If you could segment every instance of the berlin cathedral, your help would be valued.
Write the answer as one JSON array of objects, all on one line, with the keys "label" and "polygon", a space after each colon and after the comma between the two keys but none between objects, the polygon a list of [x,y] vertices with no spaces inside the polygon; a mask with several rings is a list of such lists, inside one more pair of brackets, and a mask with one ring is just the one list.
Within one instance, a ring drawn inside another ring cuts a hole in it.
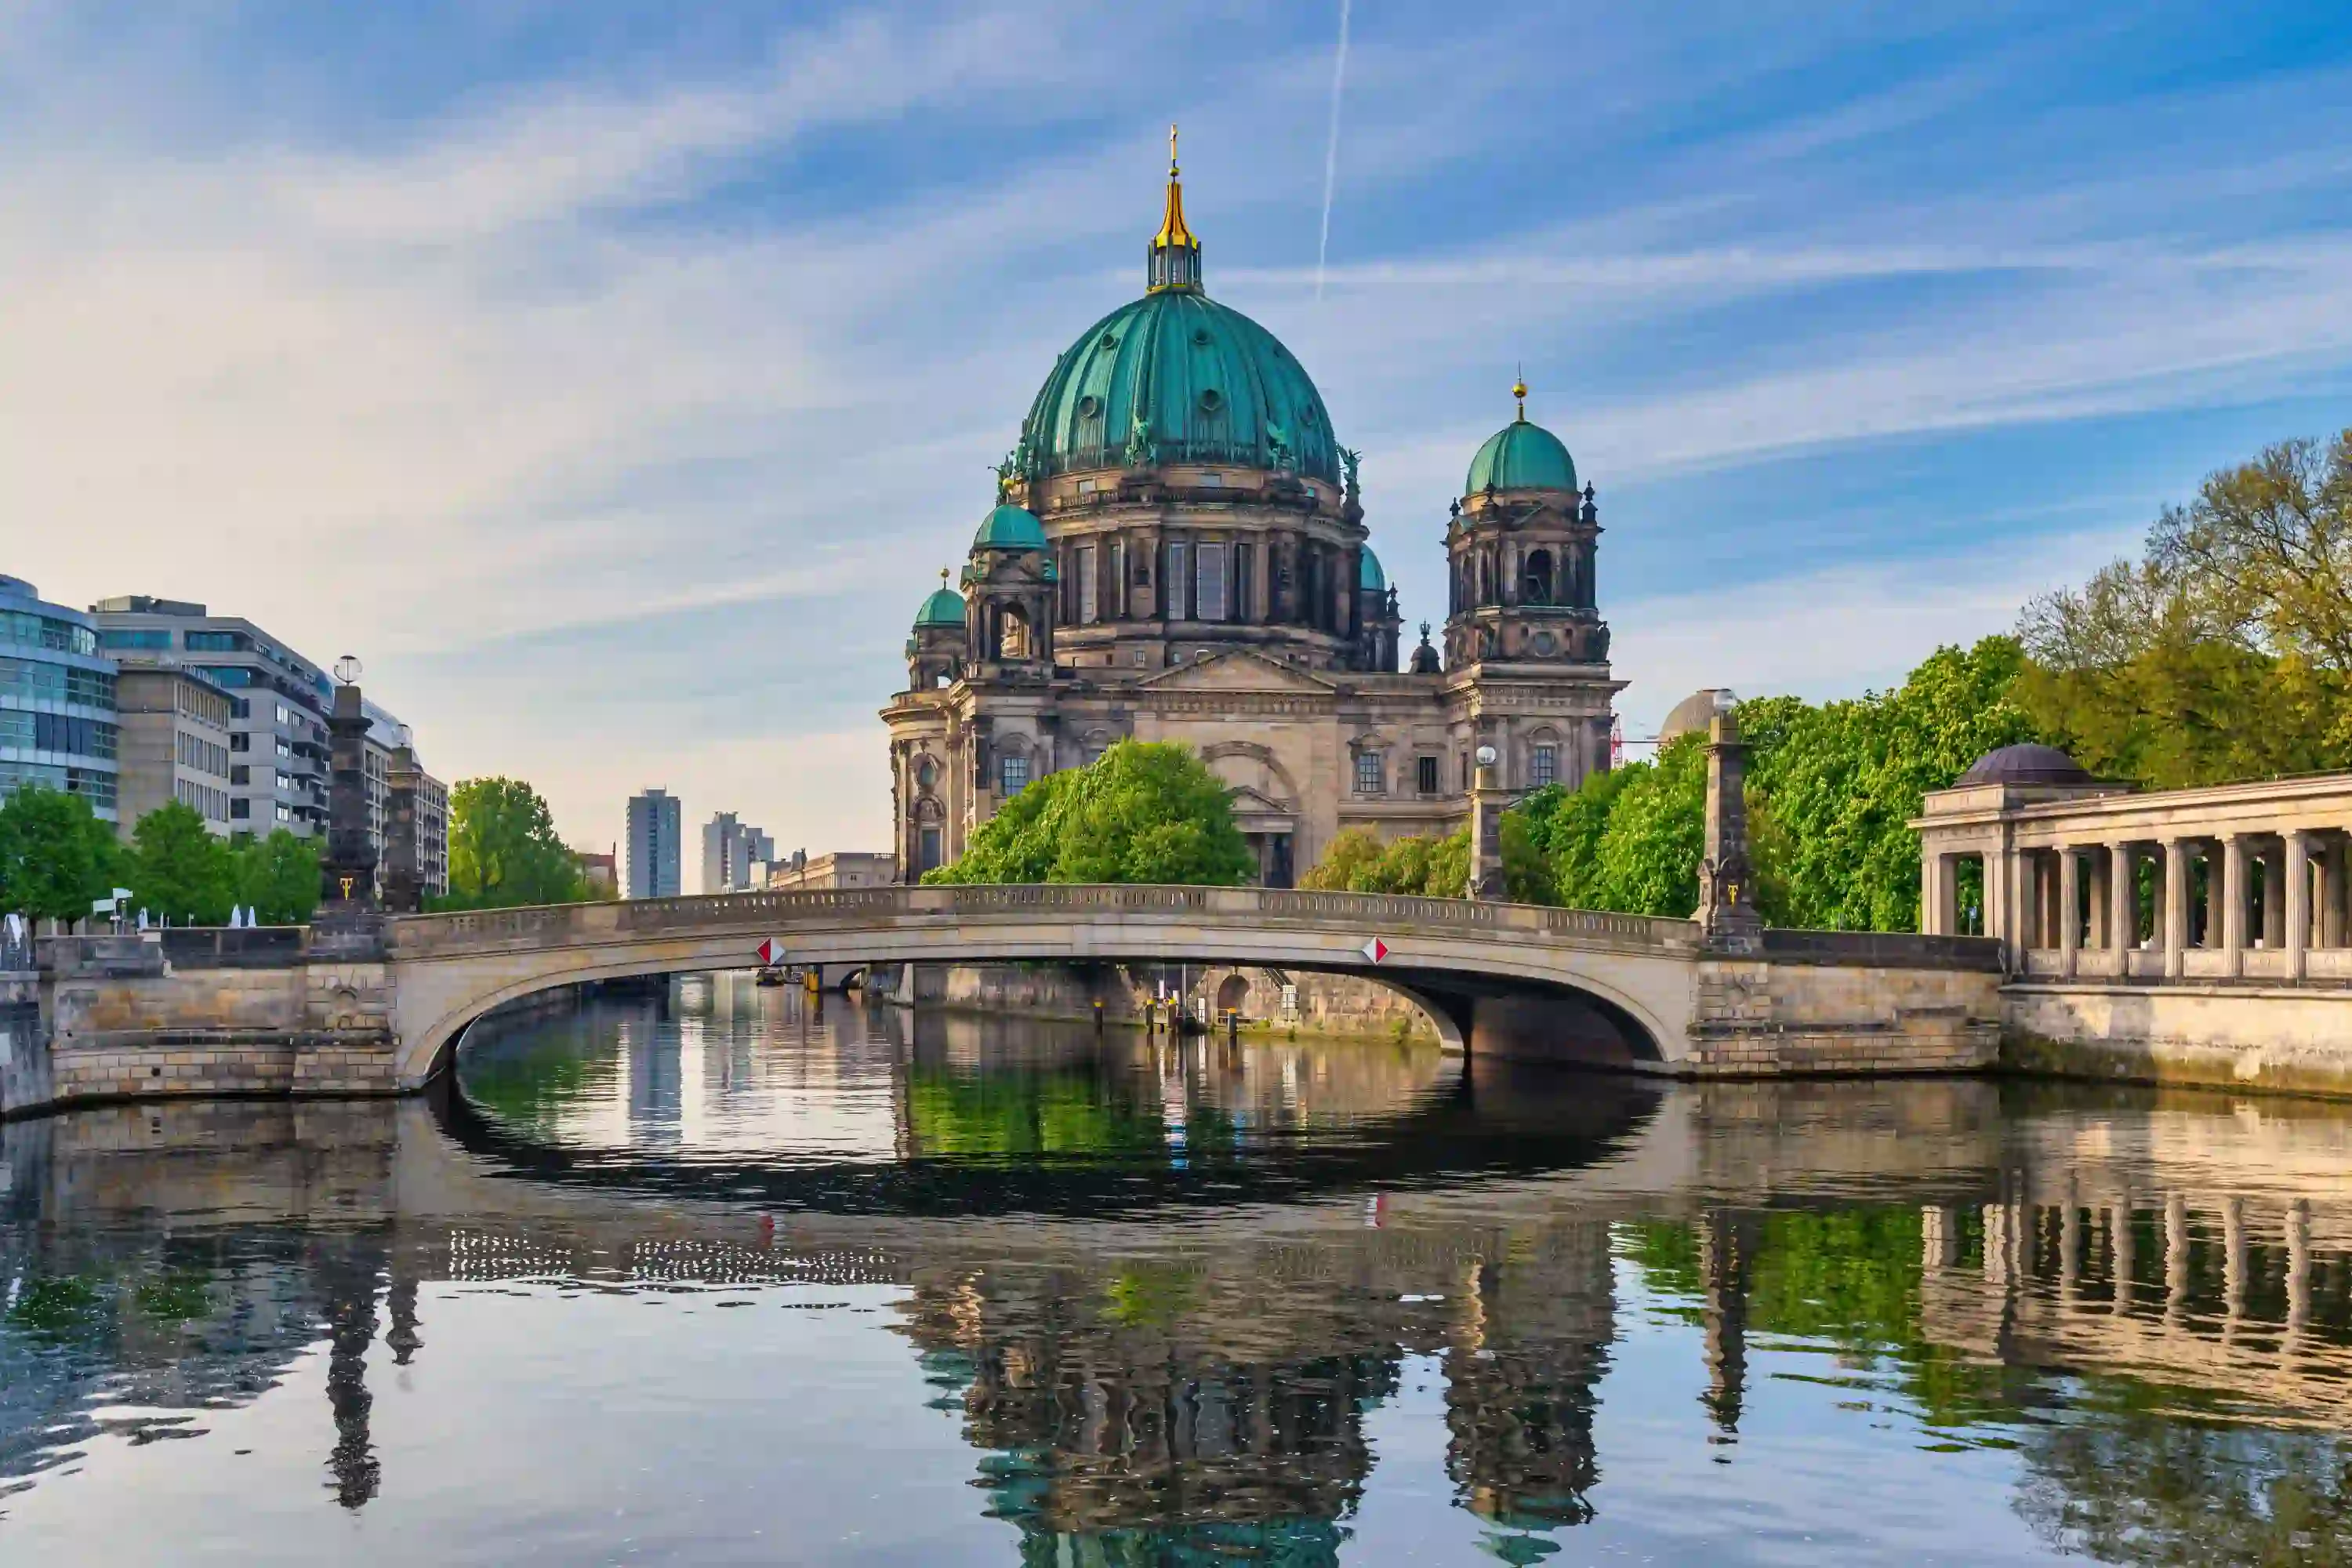
[{"label": "berlin cathedral", "polygon": [[1398,598],[1369,542],[1355,453],[1340,445],[1313,380],[1280,341],[1250,318],[1209,298],[1172,153],[1162,222],[1149,246],[1147,292],[1089,326],[1055,362],[999,470],[997,502],[981,521],[960,574],[924,600],[906,646],[909,685],[882,710],[891,742],[896,863],[904,880],[956,858],[1002,803],[1046,773],[1090,763],[1119,738],[1184,742],[1227,784],[1266,886],[1290,886],[1341,830],[1367,826],[1385,837],[1450,835],[1470,820],[1474,760],[1484,746],[1496,751],[1486,798],[1511,799],[1555,781],[1570,787],[1610,765],[1615,682],[1596,598],[1597,505],[1559,438],[1526,418],[1524,384],[1516,418],[1478,447],[1444,526],[1451,588],[1442,657],[1423,622],[1419,644],[1402,658]]}]

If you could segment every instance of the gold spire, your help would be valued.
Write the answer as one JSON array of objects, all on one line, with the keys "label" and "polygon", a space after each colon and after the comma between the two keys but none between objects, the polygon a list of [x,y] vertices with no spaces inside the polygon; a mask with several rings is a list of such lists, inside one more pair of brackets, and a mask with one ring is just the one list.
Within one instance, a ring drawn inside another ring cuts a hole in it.
[{"label": "gold spire", "polygon": [[1162,225],[1152,241],[1154,247],[1180,247],[1196,249],[1199,242],[1187,227],[1182,208],[1182,195],[1177,155],[1177,127],[1171,123],[1170,137],[1171,156],[1165,209]]},{"label": "gold spire", "polygon": [[1525,403],[1528,389],[1524,382],[1523,371],[1516,375],[1512,395],[1517,402],[1517,422],[1526,422]]}]

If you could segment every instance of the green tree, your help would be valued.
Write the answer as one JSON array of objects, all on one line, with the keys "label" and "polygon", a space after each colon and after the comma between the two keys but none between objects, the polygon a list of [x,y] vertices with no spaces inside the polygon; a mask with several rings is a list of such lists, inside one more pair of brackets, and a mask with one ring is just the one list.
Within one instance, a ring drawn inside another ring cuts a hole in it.
[{"label": "green tree", "polygon": [[448,838],[449,895],[435,901],[438,909],[460,910],[586,901],[590,895],[576,856],[558,837],[551,810],[544,799],[526,782],[503,777],[461,780],[450,793]]},{"label": "green tree", "polygon": [[131,850],[125,859],[125,879],[138,907],[173,923],[225,924],[236,900],[236,860],[228,846],[210,832],[202,816],[185,804],[175,800],[144,815],[133,827]]},{"label": "green tree", "polygon": [[320,899],[322,843],[320,839],[300,837],[280,827],[263,838],[247,841],[234,849],[236,900],[250,908],[263,924],[301,924],[309,921]]},{"label": "green tree", "polygon": [[1228,790],[1190,749],[1173,743],[1122,741],[1091,765],[1047,775],[1012,798],[976,833],[963,858],[925,875],[926,883],[1161,883],[1238,885],[1254,874],[1257,863],[1234,823]]},{"label": "green tree", "polygon": [[110,896],[121,850],[111,827],[97,817],[82,795],[35,786],[19,790],[0,802],[0,908],[68,921],[89,916],[92,902]]},{"label": "green tree", "polygon": [[1916,931],[1920,873],[1917,837],[1906,824],[1920,814],[1927,791],[1948,787],[1978,757],[2000,746],[2044,738],[2032,716],[2009,696],[2025,661],[2014,640],[1991,637],[1967,649],[1940,647],[1894,690],[1810,708],[1783,700],[1741,706],[1743,733],[1751,710],[1758,710],[1755,731],[1762,739],[1753,754],[1751,802],[1759,795],[1771,829],[1769,888],[1780,899],[1779,921],[1815,929]]},{"label": "green tree", "polygon": [[1413,835],[1384,842],[1370,829],[1350,828],[1335,837],[1321,860],[1299,882],[1304,889],[1442,898],[1466,897],[1469,865],[1469,837],[1466,829],[1442,839]]},{"label": "green tree", "polygon": [[1697,903],[1697,868],[1704,847],[1705,753],[1698,736],[1683,736],[1661,748],[1655,762],[1633,764],[1617,790],[1593,851],[1594,885],[1590,907],[1675,918],[1689,917]]}]

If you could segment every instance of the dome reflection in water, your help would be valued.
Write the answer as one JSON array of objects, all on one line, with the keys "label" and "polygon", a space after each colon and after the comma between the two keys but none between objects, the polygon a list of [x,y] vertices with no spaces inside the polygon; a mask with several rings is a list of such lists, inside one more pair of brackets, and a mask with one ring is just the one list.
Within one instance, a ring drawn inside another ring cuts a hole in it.
[{"label": "dome reflection in water", "polygon": [[458,1091],[436,1102],[115,1107],[7,1126],[0,1274],[0,1548],[26,1561],[734,1561],[1097,1563],[1571,1561],[1620,1553],[1663,1561],[2323,1562],[2347,1537],[2344,1429],[2352,1397],[2352,1122],[2324,1105],[2021,1089],[1979,1082],[1659,1087],[1624,1079],[1508,1071],[1388,1043],[1214,1042],[997,1018],[877,1012],[751,988],[746,977],[525,1022],[467,1044]]}]

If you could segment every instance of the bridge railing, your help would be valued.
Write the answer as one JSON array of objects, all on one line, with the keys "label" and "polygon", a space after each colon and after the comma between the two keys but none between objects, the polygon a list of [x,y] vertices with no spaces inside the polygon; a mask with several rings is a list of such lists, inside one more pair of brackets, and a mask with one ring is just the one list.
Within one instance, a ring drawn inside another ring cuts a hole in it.
[{"label": "bridge railing", "polygon": [[1023,884],[755,892],[500,910],[406,918],[392,922],[394,951],[416,954],[479,943],[548,942],[692,932],[715,927],[773,925],[782,932],[800,924],[971,919],[1035,913],[1094,913],[1108,918],[1165,916],[1361,926],[1367,937],[1421,931],[1512,936],[1552,937],[1684,952],[1696,946],[1696,926],[1688,921],[1480,901],[1360,893],[1191,886]]}]

